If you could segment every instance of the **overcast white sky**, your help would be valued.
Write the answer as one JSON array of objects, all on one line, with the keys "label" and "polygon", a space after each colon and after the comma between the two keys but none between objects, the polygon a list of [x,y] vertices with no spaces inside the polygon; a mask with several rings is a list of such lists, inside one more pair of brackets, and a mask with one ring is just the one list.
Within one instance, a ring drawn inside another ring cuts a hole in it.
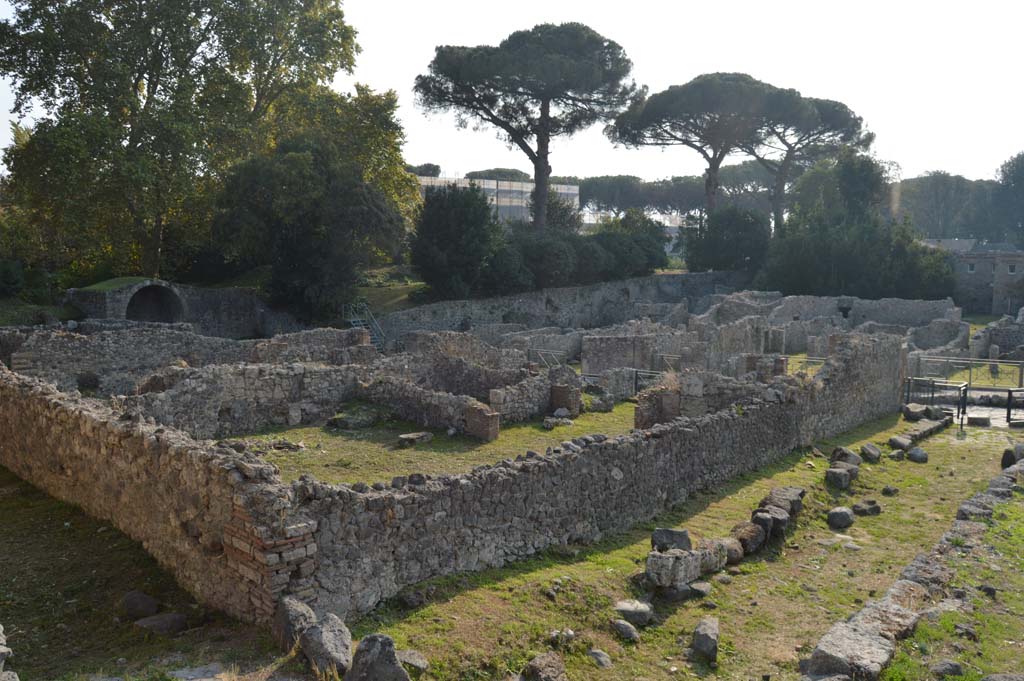
[{"label": "overcast white sky", "polygon": [[[501,166],[533,171],[521,152],[510,150],[491,131],[457,130],[450,115],[425,116],[415,105],[411,90],[415,76],[425,71],[437,44],[495,44],[512,31],[544,22],[581,21],[621,44],[634,62],[634,79],[656,91],[711,71],[740,71],[779,86],[796,88],[806,95],[841,100],[860,114],[877,137],[876,155],[899,164],[904,178],[942,169],[976,179],[993,178],[1000,163],[1024,148],[1024,65],[1019,34],[1024,23],[1024,4],[1018,0],[931,1],[919,0],[802,1],[695,0],[610,2],[574,0],[514,0],[509,2],[346,0],[346,19],[358,30],[361,49],[354,77],[339,76],[335,86],[347,90],[355,81],[398,92],[407,136],[405,155],[409,163],[437,162],[446,175],[461,175],[470,170]],[[628,150],[612,147],[597,126],[573,138],[554,141],[551,162],[556,175],[634,174],[649,179],[703,172],[699,155],[683,148]],[[0,104],[8,118],[11,102],[9,84],[0,84]],[[0,132],[0,145],[9,143],[7,125]],[[9,16],[9,4],[0,0],[0,15]]]}]

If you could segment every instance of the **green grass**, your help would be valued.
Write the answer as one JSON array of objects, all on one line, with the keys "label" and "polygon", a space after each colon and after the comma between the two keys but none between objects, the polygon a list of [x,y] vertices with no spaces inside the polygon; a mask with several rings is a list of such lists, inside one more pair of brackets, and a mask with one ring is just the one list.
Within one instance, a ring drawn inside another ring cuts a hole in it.
[{"label": "green grass", "polygon": [[274,429],[259,435],[256,439],[268,441],[284,438],[306,446],[300,451],[273,451],[265,457],[280,468],[283,479],[294,480],[307,472],[328,483],[390,481],[393,477],[414,473],[437,474],[467,472],[480,464],[493,464],[507,458],[514,458],[532,450],[543,453],[547,447],[557,447],[562,441],[583,435],[599,433],[612,436],[628,432],[633,426],[634,403],[622,402],[610,413],[586,413],[577,418],[572,426],[560,426],[550,431],[544,430],[539,420],[502,426],[498,440],[486,443],[466,436],[451,436],[436,430],[431,442],[407,449],[396,447],[400,434],[425,430],[419,425],[399,420],[389,420],[370,428],[350,431],[334,431],[318,426]]},{"label": "green grass", "polygon": [[[8,661],[8,669],[18,672],[24,681],[80,678],[96,672],[131,679],[162,679],[161,670],[205,664],[215,661],[250,669],[255,665],[274,665],[275,657],[267,632],[200,607],[140,545],[106,523],[92,518],[75,507],[51,498],[0,467],[0,620],[15,656]],[[136,589],[156,597],[167,611],[181,612],[189,618],[190,630],[177,638],[167,639],[141,634],[119,611],[118,604],[125,592]]]},{"label": "green grass", "polygon": [[813,376],[819,372],[824,363],[821,359],[808,359],[807,353],[799,353],[789,356],[787,372],[790,375],[802,372],[809,376]]},{"label": "green grass", "polygon": [[149,279],[148,277],[136,276],[130,276],[126,277],[120,277],[104,280],[82,288],[84,290],[106,292],[115,290],[131,286],[140,283]]},{"label": "green grass", "polygon": [[0,298],[0,326],[25,326],[38,324],[46,317],[52,317],[61,320],[75,319],[81,316],[80,312],[68,306],[40,305],[29,303],[17,298]]},{"label": "green grass", "polygon": [[[1024,667],[1024,573],[1024,503],[1019,497],[997,508],[981,547],[963,548],[949,559],[956,573],[952,585],[966,587],[971,594],[972,612],[949,612],[936,619],[923,619],[913,637],[901,644],[893,663],[883,674],[882,681],[932,681],[930,666],[943,659],[952,659],[960,662],[966,672],[960,679],[975,681],[988,674],[1018,672]],[[955,635],[956,624],[965,624],[974,628],[980,639],[976,642]],[[995,601],[969,588],[984,583],[995,585],[999,591]]]},{"label": "green grass", "polygon": [[[500,679],[521,669],[527,659],[550,648],[545,641],[550,630],[572,628],[580,637],[564,651],[570,680],[622,680],[707,677],[798,679],[797,663],[831,624],[846,617],[886,589],[915,554],[930,547],[949,526],[960,501],[978,489],[995,473],[1004,437],[988,431],[973,430],[961,441],[950,430],[924,443],[932,459],[927,465],[888,461],[864,466],[851,494],[838,494],[823,486],[825,460],[797,451],[776,465],[697,496],[655,522],[571,554],[560,550],[502,569],[442,578],[417,587],[428,596],[425,606],[406,611],[393,602],[355,624],[356,636],[379,630],[394,637],[398,646],[423,650],[431,661],[430,678],[437,680]],[[783,544],[777,544],[741,564],[741,573],[728,584],[713,583],[712,601],[722,629],[720,665],[717,670],[690,666],[681,654],[698,619],[710,613],[698,601],[657,605],[657,624],[643,630],[640,645],[622,644],[609,629],[614,600],[641,595],[631,578],[642,571],[649,544],[649,531],[656,526],[686,526],[695,536],[721,536],[745,517],[770,487],[788,483],[810,489],[798,527]],[[828,508],[864,498],[878,498],[885,511],[878,517],[861,518],[846,532],[862,549],[857,551],[817,543],[833,537],[824,520]],[[890,417],[821,445],[858,445],[867,440],[881,442],[907,426]],[[609,670],[598,670],[585,654],[591,645],[610,653],[615,665]],[[558,579],[564,584],[553,602],[543,594]],[[891,484],[901,488],[898,497],[881,497],[881,487]]]},{"label": "green grass", "polygon": [[999,315],[989,315],[975,314],[973,315],[963,315],[961,320],[970,323],[970,332],[972,336],[977,332],[981,330],[990,323],[997,321],[1002,317]]}]

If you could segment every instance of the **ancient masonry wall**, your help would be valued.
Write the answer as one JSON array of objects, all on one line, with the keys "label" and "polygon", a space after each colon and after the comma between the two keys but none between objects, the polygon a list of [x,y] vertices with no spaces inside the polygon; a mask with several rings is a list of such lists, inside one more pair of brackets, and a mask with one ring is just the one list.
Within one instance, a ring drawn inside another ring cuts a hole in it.
[{"label": "ancient masonry wall", "polygon": [[550,289],[497,298],[440,302],[382,316],[379,321],[389,337],[396,338],[409,331],[424,330],[468,330],[476,326],[496,324],[521,324],[529,328],[552,327],[594,328],[622,322],[633,317],[636,303],[689,301],[691,310],[700,301],[717,292],[741,289],[749,282],[749,276],[734,271],[651,276],[579,287]]},{"label": "ancient masonry wall", "polygon": [[338,613],[366,612],[380,601],[428,577],[503,565],[526,557],[551,545],[591,541],[649,519],[700,490],[774,462],[796,447],[848,430],[866,421],[894,412],[898,408],[902,353],[899,339],[854,336],[838,340],[839,347],[816,377],[778,394],[773,401],[755,400],[740,412],[730,409],[698,418],[684,418],[609,440],[599,436],[580,438],[550,455],[533,454],[479,469],[470,474],[431,479],[417,475],[418,484],[405,484],[397,489],[374,490],[364,485],[348,487],[306,482],[296,487],[296,514],[312,519],[317,526],[318,566],[315,575],[320,606]]},{"label": "ancient masonry wall", "polygon": [[573,370],[565,366],[553,367],[545,372],[505,388],[492,389],[489,393],[488,404],[501,415],[502,423],[519,422],[550,413],[552,385],[567,385],[580,389],[580,380]]},{"label": "ancient masonry wall", "polygon": [[311,599],[315,596],[311,577],[315,564],[314,524],[288,519],[290,490],[279,484],[275,468],[252,456],[201,443],[174,429],[119,418],[106,404],[58,392],[53,386],[0,368],[0,463],[22,478],[58,498],[77,505],[94,516],[108,521],[139,542],[201,602],[248,621],[267,621],[280,594],[287,592]]},{"label": "ancient masonry wall", "polygon": [[21,336],[17,349],[12,351],[10,365],[21,374],[46,380],[65,391],[75,390],[87,383],[100,395],[132,394],[139,380],[158,370],[176,363],[194,367],[245,362],[278,362],[313,361],[333,364],[371,361],[377,354],[365,329],[320,329],[277,336],[271,339],[242,341],[199,335],[179,325],[142,324],[87,335],[63,330],[37,331]]}]

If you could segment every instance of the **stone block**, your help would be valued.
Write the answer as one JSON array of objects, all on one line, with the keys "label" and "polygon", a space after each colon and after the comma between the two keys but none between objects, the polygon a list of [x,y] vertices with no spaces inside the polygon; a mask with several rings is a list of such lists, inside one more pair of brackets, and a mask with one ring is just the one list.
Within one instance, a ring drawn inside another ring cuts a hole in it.
[{"label": "stone block", "polygon": [[847,622],[841,622],[832,626],[815,647],[808,662],[805,672],[812,676],[825,676],[844,673],[852,678],[873,681],[878,679],[882,670],[892,658],[895,650],[895,643],[877,633],[865,631]]},{"label": "stone block", "polygon": [[499,435],[501,418],[498,412],[473,406],[466,411],[466,433],[471,436],[486,442],[492,441],[497,439]]}]

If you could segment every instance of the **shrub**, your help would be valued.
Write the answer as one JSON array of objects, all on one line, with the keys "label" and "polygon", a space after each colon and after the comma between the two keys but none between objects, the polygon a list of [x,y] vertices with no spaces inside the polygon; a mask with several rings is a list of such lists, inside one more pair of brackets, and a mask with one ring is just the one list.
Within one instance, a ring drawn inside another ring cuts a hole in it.
[{"label": "shrub", "polygon": [[0,297],[10,297],[15,296],[21,293],[25,285],[25,280],[24,271],[20,262],[16,260],[0,259]]},{"label": "shrub", "polygon": [[592,237],[583,237],[572,240],[576,259],[576,268],[574,279],[576,283],[587,284],[603,281],[609,272],[614,271],[616,262],[615,257],[604,248]]},{"label": "shrub", "polygon": [[481,291],[488,295],[504,295],[533,289],[534,285],[533,273],[526,266],[519,250],[514,244],[503,242],[487,261],[481,276]]},{"label": "shrub", "polygon": [[720,270],[742,270],[751,272],[759,270],[766,259],[770,237],[770,231],[767,216],[759,212],[730,207],[713,212],[709,217],[705,225],[686,236],[686,261],[692,271]]},{"label": "shrub", "polygon": [[615,232],[600,232],[590,237],[607,252],[613,255],[614,260],[611,270],[606,272],[604,278],[606,280],[627,278],[647,273],[647,254],[638,246],[636,238],[626,234]]},{"label": "shrub", "polygon": [[463,188],[451,185],[446,187],[431,189],[427,193],[411,245],[411,263],[414,270],[430,287],[437,296],[444,298],[462,298],[482,288],[482,277],[485,266],[500,246],[500,228],[485,194],[475,185]]},{"label": "shrub", "polygon": [[567,238],[548,232],[542,234],[526,233],[517,236],[516,241],[525,265],[532,272],[534,284],[538,288],[549,288],[569,285],[573,283],[573,278],[576,268],[576,255]]}]

